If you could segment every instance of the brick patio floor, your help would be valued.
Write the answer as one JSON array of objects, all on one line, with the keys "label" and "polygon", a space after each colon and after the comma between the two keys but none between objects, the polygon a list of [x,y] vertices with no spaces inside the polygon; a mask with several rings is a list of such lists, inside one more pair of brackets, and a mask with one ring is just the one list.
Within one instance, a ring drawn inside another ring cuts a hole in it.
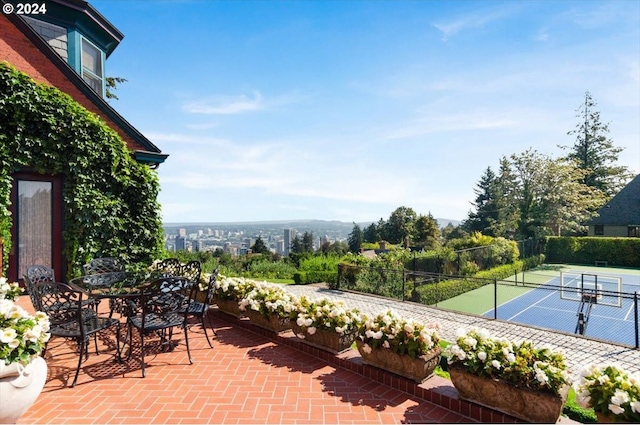
[{"label": "brick patio floor", "polygon": [[[188,363],[183,333],[176,332],[173,339],[179,343],[172,351],[164,352],[153,346],[146,353],[146,378],[141,377],[140,362],[136,352],[121,363],[116,362],[113,333],[100,334],[99,345],[103,351],[97,356],[92,340],[89,359],[83,362],[76,387],[70,388],[77,361],[74,344],[59,338],[51,339],[45,358],[48,365],[48,378],[44,389],[36,402],[20,419],[19,423],[110,424],[196,424],[200,423],[239,424],[358,424],[474,422],[470,418],[402,391],[274,341],[250,330],[236,326],[214,314],[213,321],[218,336],[213,337],[214,349],[209,348],[199,324],[194,324],[188,335],[194,364]],[[32,311],[28,296],[21,296],[19,304]]]}]

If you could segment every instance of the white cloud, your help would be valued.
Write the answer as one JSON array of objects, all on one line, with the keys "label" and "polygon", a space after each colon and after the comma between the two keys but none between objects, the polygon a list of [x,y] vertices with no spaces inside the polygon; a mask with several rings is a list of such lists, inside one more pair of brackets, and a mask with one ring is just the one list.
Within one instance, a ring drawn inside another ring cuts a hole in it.
[{"label": "white cloud", "polygon": [[515,5],[508,5],[502,4],[499,8],[475,13],[471,13],[446,22],[441,22],[435,23],[432,25],[442,33],[442,41],[447,41],[454,36],[463,31],[471,29],[477,29],[485,27],[488,24],[503,19],[511,14]]},{"label": "white cloud", "polygon": [[221,96],[208,100],[193,101],[184,105],[182,109],[189,113],[200,114],[217,114],[222,115],[237,114],[262,110],[264,107],[262,96],[259,92],[254,92],[251,96],[243,95],[233,97],[229,96]]}]

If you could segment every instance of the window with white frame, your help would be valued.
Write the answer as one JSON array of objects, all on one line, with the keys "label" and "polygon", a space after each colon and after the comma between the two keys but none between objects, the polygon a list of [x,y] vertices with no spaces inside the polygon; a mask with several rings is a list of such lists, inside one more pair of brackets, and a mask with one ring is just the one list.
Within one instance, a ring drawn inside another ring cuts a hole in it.
[{"label": "window with white frame", "polygon": [[103,52],[83,37],[81,43],[82,51],[81,55],[82,75],[83,78],[99,95],[104,96],[103,87]]}]

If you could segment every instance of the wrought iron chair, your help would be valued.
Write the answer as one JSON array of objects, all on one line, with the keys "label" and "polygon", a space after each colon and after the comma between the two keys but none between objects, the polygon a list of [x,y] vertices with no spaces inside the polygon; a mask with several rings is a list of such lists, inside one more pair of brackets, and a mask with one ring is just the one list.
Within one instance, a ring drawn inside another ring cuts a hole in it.
[{"label": "wrought iron chair", "polygon": [[[193,293],[193,284],[189,279],[182,277],[165,277],[154,280],[143,289],[138,303],[128,302],[130,310],[127,315],[128,333],[128,339],[131,345],[133,334],[133,328],[137,329],[140,336],[141,352],[141,362],[142,376],[145,377],[145,363],[144,358],[146,337],[152,334],[160,335],[162,345],[171,343],[173,328],[178,327],[183,330],[189,363],[194,364],[190,354],[187,327],[187,308]],[[130,345],[128,357],[129,359],[133,350]],[[184,296],[184,293],[189,293],[189,296]]]},{"label": "wrought iron chair", "polygon": [[[194,295],[189,302],[187,312],[187,317],[195,317],[199,319],[206,338],[210,348],[214,348],[210,340],[207,332],[207,328],[205,324],[205,315],[208,319],[209,325],[212,330],[214,335],[217,335],[212,323],[209,314],[208,316],[209,306],[212,301],[211,299],[219,271],[219,266],[210,276],[207,287],[204,291],[200,291],[196,285]],[[194,299],[196,294],[200,294],[202,301],[198,301]]]},{"label": "wrought iron chair", "polygon": [[120,260],[116,258],[112,257],[93,258],[89,263],[83,265],[84,275],[90,275],[103,273],[116,272],[121,272],[125,270],[124,266]]},{"label": "wrought iron chair", "polygon": [[167,258],[157,264],[156,269],[162,277],[182,276],[182,268],[183,266],[179,259],[175,258]]},{"label": "wrought iron chair", "polygon": [[[120,347],[119,334],[120,324],[119,320],[99,316],[92,310],[83,307],[83,292],[74,289],[66,284],[58,282],[41,282],[34,285],[34,291],[39,300],[40,308],[49,318],[51,335],[75,340],[77,344],[79,360],[74,378],[71,387],[75,386],[78,377],[81,364],[86,355],[88,359],[88,349],[89,339],[92,335],[96,337],[97,333],[111,327],[115,327],[117,356],[120,360]],[[97,338],[94,338],[96,345],[96,354],[99,354],[97,343]]]},{"label": "wrought iron chair", "polygon": [[[121,281],[124,277],[125,266],[119,259],[112,257],[101,257],[92,259],[89,263],[83,265],[84,273],[89,280],[88,284],[92,286],[98,286],[102,287],[109,286]],[[124,309],[124,305],[117,299],[109,299],[110,318],[116,312],[122,313]]]},{"label": "wrought iron chair", "polygon": [[186,277],[196,285],[200,284],[201,270],[201,265],[200,261],[195,260],[181,266],[180,272],[179,276]]},{"label": "wrought iron chair", "polygon": [[54,269],[41,265],[32,265],[27,268],[27,273],[24,277],[25,285],[27,287],[33,307],[37,310],[42,310],[39,304],[39,300],[34,291],[34,285],[41,282],[55,282],[55,276]]}]

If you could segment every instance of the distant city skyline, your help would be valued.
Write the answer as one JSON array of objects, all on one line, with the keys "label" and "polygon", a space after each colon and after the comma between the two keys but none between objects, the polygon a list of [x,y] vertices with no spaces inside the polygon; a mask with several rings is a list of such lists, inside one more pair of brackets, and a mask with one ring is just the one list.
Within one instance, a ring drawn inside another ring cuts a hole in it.
[{"label": "distant city skyline", "polygon": [[385,219],[399,206],[412,207],[417,213],[463,220],[472,208],[475,186],[488,166],[497,169],[500,157],[522,153],[531,147],[554,158],[563,154],[558,145],[573,145],[575,139],[566,134],[578,125],[577,111],[589,90],[616,146],[624,148],[619,161],[634,173],[640,173],[640,2],[619,0],[603,1],[314,1],[125,1],[97,0],[90,3],[126,36],[106,62],[106,75],[124,78],[110,104],[169,157],[158,169],[163,222],[245,222],[286,219],[311,219],[369,222]]}]

